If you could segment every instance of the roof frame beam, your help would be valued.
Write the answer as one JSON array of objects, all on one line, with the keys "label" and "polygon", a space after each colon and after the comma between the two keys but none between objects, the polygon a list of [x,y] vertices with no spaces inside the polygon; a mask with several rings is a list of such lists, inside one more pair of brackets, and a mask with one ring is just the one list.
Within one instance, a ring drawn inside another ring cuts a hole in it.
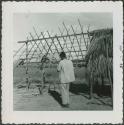
[{"label": "roof frame beam", "polygon": [[63,21],[63,25],[67,33],[67,37],[68,36],[72,46],[74,50],[77,57],[78,60],[78,56],[73,45],[74,42],[72,42],[71,38],[67,29],[65,24],[64,23]]}]

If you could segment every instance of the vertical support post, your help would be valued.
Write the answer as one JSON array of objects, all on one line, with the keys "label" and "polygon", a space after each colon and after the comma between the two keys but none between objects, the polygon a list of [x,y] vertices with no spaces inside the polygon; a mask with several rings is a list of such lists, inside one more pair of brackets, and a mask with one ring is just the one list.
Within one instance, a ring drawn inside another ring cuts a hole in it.
[{"label": "vertical support post", "polygon": [[112,107],[113,105],[113,84],[111,78],[110,72],[109,61],[108,48],[109,50],[108,43],[106,41],[106,47],[107,59],[107,64],[108,76],[111,88],[111,93],[112,103]]},{"label": "vertical support post", "polygon": [[91,71],[90,80],[89,78],[90,90],[90,97],[88,98],[92,99],[93,95],[93,76]]},{"label": "vertical support post", "polygon": [[[93,83],[94,81],[93,76],[93,72],[91,67],[89,71],[88,69],[88,73],[89,87],[89,99],[92,99],[93,97]],[[92,65],[93,64],[92,60],[93,62],[92,57],[90,57],[89,61],[89,65]]]},{"label": "vertical support post", "polygon": [[42,76],[42,82],[40,87],[39,88],[40,95],[41,94],[43,94],[43,90],[45,86],[45,72],[43,64],[44,66],[44,61],[42,64],[42,70],[41,68],[42,74],[41,78]]},{"label": "vertical support post", "polygon": [[26,79],[27,89],[29,89],[30,83],[29,84],[28,71],[28,39],[26,42]]},{"label": "vertical support post", "polygon": [[89,43],[91,40],[89,30],[90,25],[89,25],[87,30],[88,38],[89,39],[87,43],[87,47],[89,47]]}]

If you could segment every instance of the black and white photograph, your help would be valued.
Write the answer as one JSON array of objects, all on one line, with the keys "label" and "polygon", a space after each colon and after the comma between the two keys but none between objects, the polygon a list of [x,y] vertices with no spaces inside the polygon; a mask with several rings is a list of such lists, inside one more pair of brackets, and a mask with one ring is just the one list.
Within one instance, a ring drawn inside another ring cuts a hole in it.
[{"label": "black and white photograph", "polygon": [[[4,121],[12,121],[12,123],[38,123],[46,120],[48,122],[54,118],[57,123],[64,121],[64,123],[71,121],[68,115],[72,114],[72,123],[79,123],[85,121],[85,123],[97,123],[97,121],[105,123],[110,123],[115,115],[117,111],[119,111],[118,119],[112,121],[118,122],[122,117],[122,89],[121,91],[122,84],[121,80],[122,80],[122,49],[121,43],[123,42],[122,35],[121,16],[121,2],[116,4],[112,2],[111,6],[107,8],[108,4],[96,3],[85,3],[86,5],[82,2],[69,2],[66,6],[66,2],[59,3],[41,2],[26,2],[18,3],[16,2],[4,3],[3,6],[4,13],[3,18],[4,23],[3,24],[3,47],[2,54],[4,54],[3,61],[4,74],[3,77],[3,95],[7,99],[3,101],[3,116]],[[106,122],[102,120],[105,113],[109,115],[107,120],[107,115],[105,116]],[[87,118],[80,121],[81,117],[81,113]],[[101,114],[102,119],[96,120]],[[116,12],[119,12],[118,16],[115,19]],[[7,20],[7,13],[11,18]],[[117,11],[113,9],[117,6]],[[10,117],[8,116],[12,113],[14,114]],[[106,10],[102,10],[105,6]],[[10,21],[8,25],[6,21]],[[9,36],[5,38],[5,34]],[[120,99],[120,103],[116,100]],[[6,110],[9,112],[7,116]],[[118,110],[117,107],[121,107]],[[28,113],[30,117],[27,117]],[[58,115],[58,121],[56,118]]]},{"label": "black and white photograph", "polygon": [[27,110],[31,111],[50,110],[50,111],[57,110],[113,110],[112,102],[113,104],[113,38],[113,34],[112,13],[62,13],[22,14],[13,14],[14,28],[14,39],[15,37],[14,46],[15,48],[13,58],[13,66],[14,64],[13,73],[13,82],[14,110]]}]

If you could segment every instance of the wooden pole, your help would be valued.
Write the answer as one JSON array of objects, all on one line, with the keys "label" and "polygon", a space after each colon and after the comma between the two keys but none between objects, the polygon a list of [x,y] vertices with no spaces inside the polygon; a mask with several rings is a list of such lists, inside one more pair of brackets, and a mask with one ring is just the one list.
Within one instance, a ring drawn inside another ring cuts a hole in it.
[{"label": "wooden pole", "polygon": [[[29,54],[32,50],[34,48],[35,42],[33,45],[31,42],[32,48],[31,46],[30,51],[29,49],[27,54],[29,55]],[[30,40],[27,40],[27,45],[29,42],[28,41]],[[32,39],[32,41],[33,41],[33,40]]]},{"label": "wooden pole", "polygon": [[[93,76],[93,72],[91,67],[90,72],[88,69],[88,73],[89,83],[89,99],[92,99],[93,95],[93,79],[94,81]],[[89,60],[89,65],[93,65],[93,61],[92,63],[93,59],[92,61],[92,55]]]},{"label": "wooden pole", "polygon": [[20,59],[22,55],[23,55],[26,50],[23,50],[21,54],[19,55],[19,59]]},{"label": "wooden pole", "polygon": [[56,36],[55,36],[60,46],[62,51],[64,51],[63,47],[62,46],[58,37]]},{"label": "wooden pole", "polygon": [[71,25],[72,30],[74,34],[74,35],[76,38],[79,48],[80,52],[81,52],[82,58],[83,60],[83,54],[78,40],[77,35],[75,35],[75,32],[73,26]]},{"label": "wooden pole", "polygon": [[[43,33],[41,33],[38,37],[38,35],[35,28],[33,27],[35,33],[37,37],[37,39],[40,39],[40,35],[41,37]],[[42,52],[43,54],[43,49],[46,51],[45,45],[42,44],[42,40],[41,39],[38,45],[41,43],[41,44],[43,48],[42,47]]]},{"label": "wooden pole", "polygon": [[111,78],[110,70],[109,65],[109,59],[108,52],[109,46],[108,48],[108,43],[107,42],[109,41],[106,41],[106,47],[107,59],[107,64],[108,76],[111,88],[111,92],[112,104],[113,107],[113,84]]},{"label": "wooden pole", "polygon": [[[36,41],[34,41],[34,42],[37,47],[36,50],[38,48],[42,54],[41,50],[38,45]],[[30,32],[30,36],[32,37],[32,40],[34,40],[34,38]]]},{"label": "wooden pole", "polygon": [[[56,44],[55,44],[53,39],[51,39],[56,49],[58,54],[59,54],[58,48],[57,48]],[[47,32],[49,36],[50,37],[51,37],[48,31]]]},{"label": "wooden pole", "polygon": [[[37,48],[35,48],[35,50],[34,49],[32,54],[28,54],[28,55],[31,55],[31,57],[30,57],[29,62],[31,61],[32,58],[34,58],[34,55],[37,50]],[[38,54],[39,56],[38,57],[40,57],[40,55]],[[37,52],[38,53],[38,52]]]},{"label": "wooden pole", "polygon": [[[52,53],[53,53],[49,44],[48,43],[48,42],[45,38],[43,33],[41,31],[42,36],[44,39],[48,47],[51,52]],[[48,53],[47,50],[46,53]]]},{"label": "wooden pole", "polygon": [[[40,50],[38,43],[37,45],[37,41],[34,41],[34,45],[36,45],[37,46],[33,52],[33,53],[29,61],[31,60],[34,55],[34,54],[37,50],[38,48],[40,51],[40,53],[37,52],[39,58],[41,53],[42,55],[41,48]],[[30,37],[31,35],[33,41],[34,38],[30,32]],[[34,46],[33,45],[33,47],[34,47]]]},{"label": "wooden pole", "polygon": [[[67,46],[66,40],[67,40],[67,36],[66,39],[64,37],[62,37],[64,42],[63,47],[63,49],[65,44],[66,46],[66,47],[69,52],[69,58],[71,55],[72,59],[73,61],[73,56],[72,56],[70,51]],[[60,28],[59,29],[61,36],[63,35],[63,34]],[[69,30],[68,29],[68,31],[69,31]]]},{"label": "wooden pole", "polygon": [[28,69],[28,41],[27,39],[26,46],[26,79],[27,89],[29,89],[30,83],[29,82]]},{"label": "wooden pole", "polygon": [[15,57],[20,50],[25,46],[25,42],[18,50],[19,51],[16,51],[13,57]]},{"label": "wooden pole", "polygon": [[67,33],[67,37],[68,36],[72,46],[74,50],[77,57],[78,59],[78,56],[73,45],[73,43],[70,36],[66,27],[63,21],[63,25]]},{"label": "wooden pole", "polygon": [[[46,40],[43,34],[44,33],[41,33],[41,34],[45,41],[48,47],[48,50],[46,50],[46,57],[48,54],[50,50],[53,55],[54,55],[54,54],[51,48],[52,46],[53,43],[56,48],[57,48],[54,43],[53,39],[51,38],[52,41],[50,45],[48,43],[47,38]],[[50,38],[50,35],[48,31],[47,32]],[[58,48],[57,51],[58,53]]]},{"label": "wooden pole", "polygon": [[93,75],[91,71],[89,80],[90,88],[90,97],[88,98],[92,99],[93,95]]},{"label": "wooden pole", "polygon": [[[61,37],[59,38],[63,38],[64,42],[63,47],[63,49],[66,44],[66,42],[65,42],[67,39],[67,37]],[[60,28],[58,28],[60,33],[60,36],[63,36],[64,31],[62,32]],[[68,29],[68,33],[70,30],[71,29]]]},{"label": "wooden pole", "polygon": [[[89,24],[87,31],[88,35],[88,39],[89,39],[87,43],[88,43],[87,46],[88,47],[91,40],[89,30],[90,25]],[[88,49],[88,48],[87,47],[87,49]]]},{"label": "wooden pole", "polygon": [[79,24],[81,29],[84,41],[86,48],[87,49],[88,49],[85,39],[84,35],[85,33],[84,34],[83,29],[79,19],[78,20]]},{"label": "wooden pole", "polygon": [[[36,39],[32,40],[28,40],[28,42],[31,42],[41,40],[53,39],[57,38],[55,36],[51,37],[48,37]],[[70,34],[68,35],[58,36],[58,38],[67,37],[75,36],[74,35],[74,34]],[[25,43],[27,41],[18,41],[18,43]],[[77,33],[79,34],[76,34],[78,36],[82,35],[82,33]],[[88,33],[83,33],[84,35]]]}]

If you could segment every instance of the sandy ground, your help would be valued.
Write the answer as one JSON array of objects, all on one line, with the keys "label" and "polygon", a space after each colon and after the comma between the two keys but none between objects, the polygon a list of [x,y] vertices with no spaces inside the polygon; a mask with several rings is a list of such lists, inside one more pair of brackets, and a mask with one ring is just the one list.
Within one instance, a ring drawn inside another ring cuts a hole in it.
[{"label": "sandy ground", "polygon": [[[34,84],[31,83],[30,89],[27,90],[25,87],[25,69],[23,68],[16,68],[13,73],[14,83],[14,89],[13,94],[14,98],[13,103],[14,101],[14,107],[13,105],[14,110],[19,111],[60,111],[81,110],[112,110],[112,101],[110,97],[110,95],[105,95],[101,97],[96,94],[94,94],[94,98],[93,99],[89,99],[89,90],[87,82],[85,78],[85,68],[81,68],[75,69],[75,73],[76,79],[75,83],[70,86],[70,107],[68,108],[63,108],[61,105],[61,96],[59,88],[60,87],[56,84],[56,87],[54,91],[53,87],[52,85],[50,90],[49,92],[48,89],[48,85],[46,85],[46,87],[44,90],[43,95],[39,95],[39,93],[38,89],[35,84],[39,82],[40,82],[41,78],[40,70],[36,70],[36,68],[30,68],[29,72],[30,76],[30,81],[34,82],[32,83]],[[47,69],[47,74],[46,72],[47,79],[49,84],[56,83],[58,83],[58,74],[56,71],[56,69]]]},{"label": "sandy ground", "polygon": [[93,99],[89,99],[89,95],[85,93],[83,93],[75,94],[70,92],[70,107],[68,108],[63,108],[61,105],[61,97],[60,92],[57,88],[54,92],[54,89],[51,89],[48,93],[47,88],[42,95],[39,95],[39,93],[38,89],[34,88],[30,88],[28,91],[26,88],[19,88],[21,89],[14,88],[14,110],[23,111],[61,111],[65,110],[69,111],[70,110],[112,110],[111,102],[111,98],[109,97],[100,97],[95,94]]}]

